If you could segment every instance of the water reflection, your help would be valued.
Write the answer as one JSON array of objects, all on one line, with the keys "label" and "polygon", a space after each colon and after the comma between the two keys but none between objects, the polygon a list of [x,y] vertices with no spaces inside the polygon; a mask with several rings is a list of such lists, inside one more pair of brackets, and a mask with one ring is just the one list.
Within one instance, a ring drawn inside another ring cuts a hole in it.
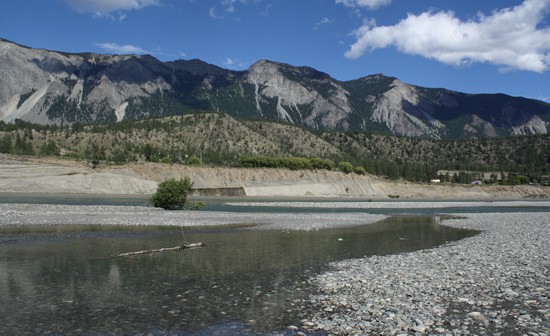
[{"label": "water reflection", "polygon": [[[344,259],[409,251],[430,247],[475,234],[467,231],[454,229],[439,225],[440,217],[403,217],[390,218],[380,223],[358,227],[308,232],[274,232],[241,230],[187,233],[183,238],[180,232],[142,232],[131,234],[96,233],[89,235],[68,235],[42,234],[39,239],[14,241],[0,245],[0,334],[133,334],[162,333],[203,335],[212,334],[253,334],[279,330],[301,318],[299,314],[301,301],[312,289],[308,287],[307,278],[325,268],[328,262]],[[123,252],[180,245],[184,239],[191,241],[201,241],[207,244],[205,248],[121,258],[113,257]]]}]

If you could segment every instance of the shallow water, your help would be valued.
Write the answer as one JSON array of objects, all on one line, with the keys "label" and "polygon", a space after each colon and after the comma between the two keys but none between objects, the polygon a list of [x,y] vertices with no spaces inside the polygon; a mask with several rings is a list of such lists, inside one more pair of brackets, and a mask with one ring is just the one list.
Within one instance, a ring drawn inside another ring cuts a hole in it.
[{"label": "shallow water", "polygon": [[[375,224],[339,229],[311,231],[290,231],[216,230],[192,232],[170,231],[104,231],[82,232],[66,229],[59,232],[36,234],[19,234],[15,232],[0,234],[0,334],[54,335],[73,334],[85,335],[158,334],[185,335],[227,335],[260,334],[277,331],[293,334],[285,327],[299,322],[301,300],[311,292],[307,279],[326,268],[329,262],[344,259],[409,251],[428,248],[476,234],[470,231],[454,229],[440,225],[440,217],[426,216],[396,216]],[[131,257],[116,257],[119,253],[180,245],[183,241],[204,242],[206,247],[198,249],[150,254]]]},{"label": "shallow water", "polygon": [[[467,213],[502,212],[547,212],[550,206],[548,200],[503,200],[499,201],[483,200],[432,200],[420,199],[416,200],[396,199],[372,200],[368,199],[326,198],[288,198],[212,197],[194,197],[190,199],[202,201],[205,206],[200,210],[213,211],[277,213],[340,213],[351,212],[389,215],[410,214],[419,215]],[[126,206],[151,206],[147,195],[117,195],[83,194],[39,194],[17,193],[0,193],[0,203],[58,204],[65,205],[103,205]]]}]

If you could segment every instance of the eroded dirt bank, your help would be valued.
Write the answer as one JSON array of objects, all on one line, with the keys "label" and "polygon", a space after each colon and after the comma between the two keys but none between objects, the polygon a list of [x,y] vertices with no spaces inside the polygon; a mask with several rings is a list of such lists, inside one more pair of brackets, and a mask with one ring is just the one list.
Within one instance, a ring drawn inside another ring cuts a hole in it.
[{"label": "eroded dirt bank", "polygon": [[194,187],[200,189],[223,188],[240,188],[248,196],[285,197],[344,197],[367,198],[388,198],[391,194],[403,198],[458,199],[462,198],[479,199],[489,199],[550,198],[550,188],[537,186],[483,186],[435,184],[431,185],[389,181],[368,175],[345,174],[333,171],[318,170],[293,171],[281,169],[260,169],[186,166],[149,163],[130,164],[122,166],[103,166],[95,168],[84,162],[61,160],[52,158],[19,157],[8,155],[0,155],[0,192],[64,193],[107,194],[149,194],[154,192],[158,182],[168,178],[190,177],[194,182]]}]

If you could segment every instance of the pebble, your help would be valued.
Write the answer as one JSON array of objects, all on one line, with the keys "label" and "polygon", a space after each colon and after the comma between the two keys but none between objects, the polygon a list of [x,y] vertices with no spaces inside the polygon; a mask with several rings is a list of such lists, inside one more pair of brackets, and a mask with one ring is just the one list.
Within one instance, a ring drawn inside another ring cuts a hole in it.
[{"label": "pebble", "polygon": [[477,320],[484,320],[484,316],[479,312],[472,312],[467,314],[469,315],[468,316],[473,318]]},{"label": "pebble", "polygon": [[341,261],[331,264],[331,270],[310,280],[319,290],[306,301],[314,307],[310,321],[330,334],[343,334],[476,335],[550,335],[550,289],[550,252],[548,243],[550,239],[550,214],[542,212],[519,212],[515,213],[482,213],[460,214],[460,218],[445,220],[444,225],[482,231],[479,235],[441,246],[433,249],[402,254]]}]

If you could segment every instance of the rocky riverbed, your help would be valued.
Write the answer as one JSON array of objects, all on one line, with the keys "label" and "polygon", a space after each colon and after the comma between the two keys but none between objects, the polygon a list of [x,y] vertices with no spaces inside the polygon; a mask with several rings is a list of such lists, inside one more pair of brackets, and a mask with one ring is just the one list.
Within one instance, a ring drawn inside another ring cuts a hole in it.
[{"label": "rocky riverbed", "polygon": [[[290,326],[287,331],[291,334],[380,335],[550,335],[550,216],[548,212],[534,212],[500,213],[496,207],[493,213],[466,213],[459,218],[444,220],[444,225],[482,231],[479,235],[433,249],[396,255],[380,256],[342,261],[332,264],[328,272],[316,276],[309,281],[318,290],[307,299],[292,303],[302,306],[304,319],[298,324]],[[169,212],[148,207],[51,205],[35,204],[0,204],[0,226],[74,224],[204,226],[208,225],[255,224],[258,229],[291,230],[308,230],[376,222],[386,216],[364,213],[244,213],[199,211],[195,212]],[[333,207],[350,207],[351,203],[331,203]],[[391,208],[398,206],[400,202],[377,205]],[[436,206],[428,202],[422,202],[424,207],[432,208]],[[536,206],[546,206],[546,202],[534,202]],[[364,206],[371,206],[369,201]]]},{"label": "rocky riverbed", "polygon": [[167,211],[157,208],[141,206],[82,205],[0,203],[0,226],[51,225],[137,225],[160,226],[174,226],[190,228],[224,226],[250,226],[257,230],[313,230],[375,223],[385,218],[386,215],[357,213],[265,213],[243,212],[199,211]]},{"label": "rocky riverbed", "polygon": [[299,328],[306,332],[321,329],[335,335],[530,335],[550,335],[550,217],[548,213],[487,213],[483,214],[467,214],[465,218],[447,220],[446,225],[484,231],[480,235],[433,249],[404,254],[372,257],[338,262],[332,265],[332,270],[311,280],[319,289],[318,293],[310,297],[304,305],[315,312],[313,317],[303,321],[303,326],[290,326],[290,330]]}]

